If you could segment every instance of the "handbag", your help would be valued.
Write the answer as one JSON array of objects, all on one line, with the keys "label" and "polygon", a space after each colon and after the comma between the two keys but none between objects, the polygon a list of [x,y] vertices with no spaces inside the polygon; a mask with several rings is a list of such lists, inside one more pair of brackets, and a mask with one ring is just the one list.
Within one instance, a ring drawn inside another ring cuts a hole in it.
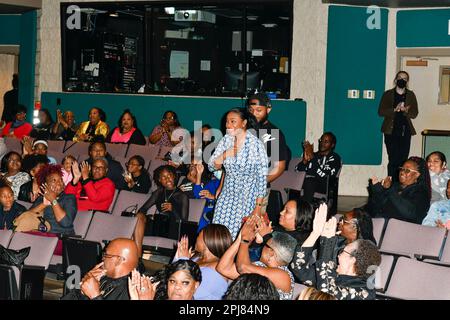
[{"label": "handbag", "polygon": [[23,266],[25,260],[28,256],[30,252],[31,247],[27,247],[16,251],[17,250],[8,249],[0,245],[0,264],[19,267]]},{"label": "handbag", "polygon": [[[121,216],[128,217],[135,217],[137,213],[138,209],[138,204],[127,207],[124,211],[121,212]],[[131,208],[131,212],[130,210]]]},{"label": "handbag", "polygon": [[43,217],[43,213],[30,211],[24,212],[13,221],[13,226],[14,224],[13,231],[16,232],[25,232],[32,231],[49,232],[51,228],[50,223]]}]

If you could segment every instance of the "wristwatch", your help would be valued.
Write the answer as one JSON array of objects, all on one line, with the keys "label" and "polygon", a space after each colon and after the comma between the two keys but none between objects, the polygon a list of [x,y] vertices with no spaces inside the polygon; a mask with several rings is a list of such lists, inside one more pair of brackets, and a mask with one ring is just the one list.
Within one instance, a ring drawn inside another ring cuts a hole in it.
[{"label": "wristwatch", "polygon": [[57,199],[54,199],[51,203],[52,206],[56,206],[58,203]]}]

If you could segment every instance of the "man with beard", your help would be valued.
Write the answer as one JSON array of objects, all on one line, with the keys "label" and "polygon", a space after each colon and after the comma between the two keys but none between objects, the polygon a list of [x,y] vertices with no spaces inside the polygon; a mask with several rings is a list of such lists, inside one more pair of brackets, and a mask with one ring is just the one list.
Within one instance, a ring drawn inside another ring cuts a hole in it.
[{"label": "man with beard", "polygon": [[327,187],[327,177],[336,177],[341,167],[341,158],[334,150],[336,143],[336,138],[334,134],[330,132],[325,132],[319,140],[319,151],[314,153],[312,144],[307,141],[303,142],[304,151],[303,158],[296,168],[297,171],[306,171],[306,176],[303,185],[303,199],[309,202],[313,202],[313,196],[315,192],[322,193],[326,193]]}]

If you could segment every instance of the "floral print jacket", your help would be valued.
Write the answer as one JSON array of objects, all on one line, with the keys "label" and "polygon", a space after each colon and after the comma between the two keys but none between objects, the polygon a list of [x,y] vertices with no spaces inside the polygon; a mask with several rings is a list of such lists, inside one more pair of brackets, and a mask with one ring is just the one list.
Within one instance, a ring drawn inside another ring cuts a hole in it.
[{"label": "floral print jacket", "polygon": [[338,275],[336,271],[337,267],[337,258],[336,249],[340,237],[334,237],[330,238],[320,237],[320,250],[319,258],[316,260],[313,255],[314,247],[305,248],[298,246],[291,264],[291,270],[296,274],[297,278],[304,279],[303,284],[311,286],[315,286],[317,289],[335,296],[339,300],[371,300],[375,299],[375,290],[367,287],[368,282],[365,278],[361,277],[342,275]]}]

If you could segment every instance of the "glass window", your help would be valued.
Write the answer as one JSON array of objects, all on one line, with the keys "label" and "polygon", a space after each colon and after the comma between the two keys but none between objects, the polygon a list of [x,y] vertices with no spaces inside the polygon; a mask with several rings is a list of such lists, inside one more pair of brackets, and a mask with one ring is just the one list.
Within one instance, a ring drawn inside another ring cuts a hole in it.
[{"label": "glass window", "polygon": [[[172,6],[158,2],[122,3],[75,3],[81,8],[81,28],[73,30],[64,27],[63,38],[63,88],[67,91],[114,92],[221,96],[243,96],[251,91],[268,91],[281,98],[289,98],[292,31],[292,0],[272,2],[262,0],[258,5],[254,2],[229,4],[217,3],[199,4],[195,2]],[[66,13],[66,8],[74,3],[62,5],[64,23],[71,15]]]}]

